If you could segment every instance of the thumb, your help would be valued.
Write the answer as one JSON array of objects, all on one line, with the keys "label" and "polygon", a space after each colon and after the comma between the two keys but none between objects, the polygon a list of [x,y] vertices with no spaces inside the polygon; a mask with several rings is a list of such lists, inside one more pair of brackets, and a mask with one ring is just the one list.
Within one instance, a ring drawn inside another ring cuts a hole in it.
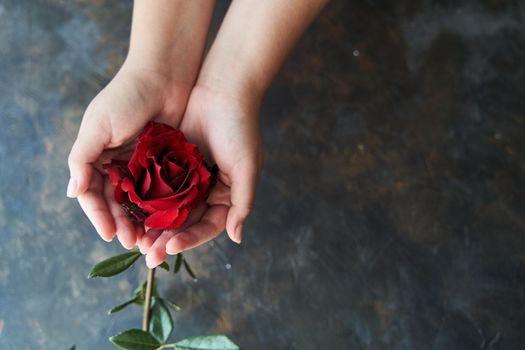
[{"label": "thumb", "polygon": [[68,162],[70,173],[70,178],[67,190],[67,196],[71,198],[77,197],[87,191],[89,187],[94,169],[92,163],[96,161],[100,156],[108,141],[108,135],[104,128],[93,119],[87,120],[85,116],[76,139],[73,145],[68,158]]},{"label": "thumb", "polygon": [[255,163],[249,160],[245,160],[232,169],[235,170],[230,174],[231,182],[231,202],[232,204],[228,212],[226,224],[226,228],[229,236],[235,243],[240,243],[242,239],[242,227],[252,208],[254,199],[257,176],[257,167]]}]

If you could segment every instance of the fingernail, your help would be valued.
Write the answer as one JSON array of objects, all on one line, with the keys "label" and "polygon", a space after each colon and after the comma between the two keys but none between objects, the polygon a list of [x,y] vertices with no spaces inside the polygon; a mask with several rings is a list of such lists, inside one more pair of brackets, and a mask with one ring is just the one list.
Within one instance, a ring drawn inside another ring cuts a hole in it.
[{"label": "fingernail", "polygon": [[77,190],[77,182],[74,178],[70,178],[67,188],[67,197],[71,198],[75,198],[75,197]]},{"label": "fingernail", "polygon": [[124,244],[121,242],[122,245],[125,249],[130,250],[134,248],[135,246],[136,245],[132,245]]},{"label": "fingernail", "polygon": [[166,247],[166,253],[170,255],[174,255],[180,253],[180,250],[175,248],[177,248],[176,242],[177,238],[175,237],[173,237],[167,242]]},{"label": "fingernail", "polygon": [[155,268],[158,265],[154,265],[150,260],[151,260],[151,255],[147,254],[149,255],[146,255],[145,259],[147,267],[151,269]]},{"label": "fingernail", "polygon": [[139,250],[141,254],[145,255],[147,252],[144,248],[142,242],[140,241],[139,240],[137,244],[139,249]]},{"label": "fingernail", "polygon": [[166,253],[170,255],[174,255],[180,253],[189,248],[194,246],[197,242],[196,237],[183,231],[176,234],[171,238],[168,241],[166,245]]},{"label": "fingernail", "polygon": [[117,237],[119,241],[124,248],[128,250],[132,249],[135,245],[135,243],[129,243],[128,245],[128,242],[124,242],[118,234]]},{"label": "fingernail", "polygon": [[235,243],[240,244],[242,240],[242,224],[238,224],[235,229],[234,232],[234,242],[237,242]]}]

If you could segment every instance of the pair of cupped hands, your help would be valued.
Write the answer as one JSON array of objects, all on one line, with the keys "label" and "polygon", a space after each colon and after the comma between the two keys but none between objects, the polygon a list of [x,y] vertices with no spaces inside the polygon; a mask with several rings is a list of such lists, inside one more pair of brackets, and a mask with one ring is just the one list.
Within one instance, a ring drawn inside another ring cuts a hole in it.
[{"label": "pair of cupped hands", "polygon": [[[80,205],[102,239],[110,242],[115,236],[127,250],[137,246],[145,254],[148,267],[153,268],[163,262],[168,254],[172,255],[193,248],[214,238],[225,229],[233,242],[241,243],[244,223],[251,209],[254,197],[257,176],[260,170],[263,156],[258,119],[260,99],[242,93],[227,93],[198,81],[192,84],[178,81],[166,74],[149,70],[126,61],[111,82],[94,98],[85,111],[78,135],[71,150],[68,160],[71,177],[67,191],[68,197],[77,198]],[[216,164],[219,170],[216,184],[211,190],[206,202],[192,211],[183,226],[175,231],[161,231],[149,229],[141,224],[131,222],[114,198],[114,190],[102,165],[109,163],[113,159],[129,159],[136,143],[137,136],[150,120],[167,124],[182,131],[190,142],[197,144],[209,164]]]}]

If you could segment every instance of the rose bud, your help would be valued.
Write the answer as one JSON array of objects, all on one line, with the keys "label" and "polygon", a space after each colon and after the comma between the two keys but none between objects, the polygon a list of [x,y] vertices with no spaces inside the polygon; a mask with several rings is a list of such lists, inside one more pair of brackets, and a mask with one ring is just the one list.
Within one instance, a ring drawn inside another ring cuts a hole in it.
[{"label": "rose bud", "polygon": [[132,220],[136,222],[144,222],[145,226],[155,229],[176,229],[184,223],[190,211],[206,200],[211,186],[215,183],[215,171],[207,166],[203,157],[196,146],[186,140],[182,132],[164,124],[153,122],[149,122],[138,138],[137,145],[129,162],[120,160],[114,160],[104,166],[108,173],[111,184],[115,186],[114,195],[116,200],[124,209]]}]

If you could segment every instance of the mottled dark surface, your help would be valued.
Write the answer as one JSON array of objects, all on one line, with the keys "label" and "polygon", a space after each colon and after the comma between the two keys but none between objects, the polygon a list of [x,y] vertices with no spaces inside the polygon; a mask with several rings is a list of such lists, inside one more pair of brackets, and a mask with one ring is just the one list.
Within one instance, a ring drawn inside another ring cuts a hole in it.
[{"label": "mottled dark surface", "polygon": [[[259,184],[257,201],[241,247],[229,242],[225,235],[187,254],[200,278],[197,283],[159,271],[162,292],[184,307],[176,316],[173,340],[192,335],[224,332],[248,349],[525,349],[525,4],[521,1],[488,0],[478,1],[351,1],[333,1],[304,36],[268,94],[262,110],[262,125],[268,159]],[[106,338],[124,329],[140,326],[141,314],[137,307],[107,317],[106,310],[125,299],[146,274],[142,265],[115,279],[86,280],[91,264],[122,250],[117,243],[101,242],[76,203],[64,197],[68,173],[65,160],[87,103],[117,70],[126,52],[131,3],[112,1],[27,1],[1,0],[0,5],[0,349],[64,349],[75,343],[78,349],[112,349]],[[220,3],[215,26],[228,4]]]}]

